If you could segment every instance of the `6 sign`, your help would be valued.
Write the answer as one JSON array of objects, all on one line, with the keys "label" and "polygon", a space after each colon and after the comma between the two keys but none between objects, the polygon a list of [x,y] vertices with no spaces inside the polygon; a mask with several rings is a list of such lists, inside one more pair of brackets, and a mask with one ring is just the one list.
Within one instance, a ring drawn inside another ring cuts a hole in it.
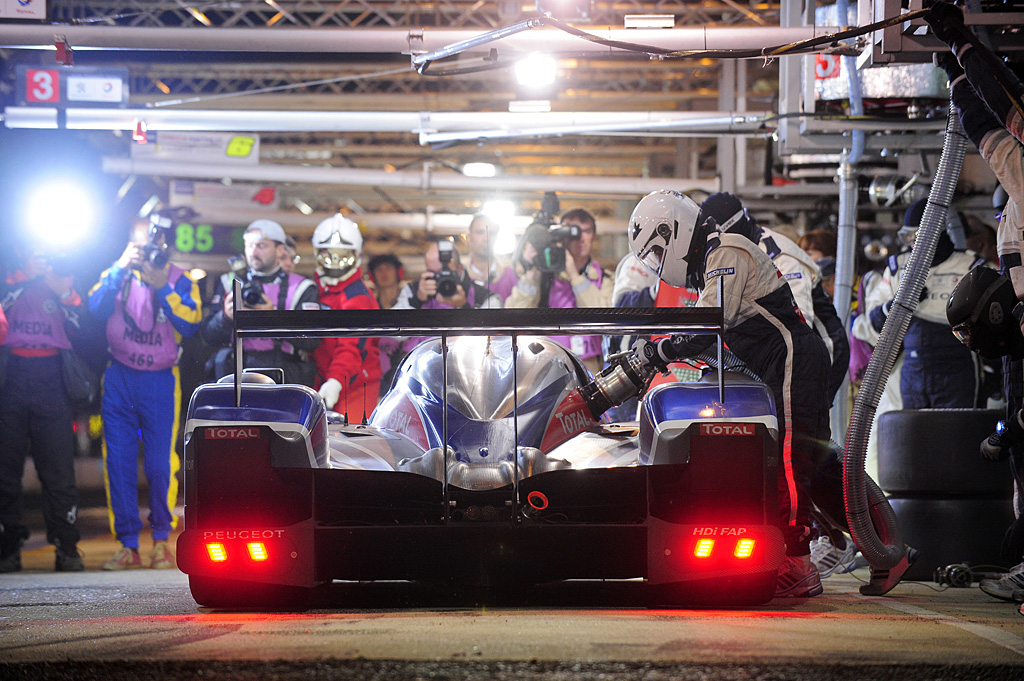
[{"label": "6 sign", "polygon": [[60,73],[55,69],[26,69],[25,90],[25,98],[27,102],[42,103],[57,103],[61,100],[60,83]]}]

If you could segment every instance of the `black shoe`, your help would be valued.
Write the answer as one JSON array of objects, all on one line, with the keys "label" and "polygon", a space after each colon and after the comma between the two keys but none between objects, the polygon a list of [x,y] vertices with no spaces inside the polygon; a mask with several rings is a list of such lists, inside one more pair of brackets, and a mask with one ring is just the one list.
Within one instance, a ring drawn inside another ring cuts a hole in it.
[{"label": "black shoe", "polygon": [[15,551],[5,556],[7,557],[0,558],[0,573],[9,573],[18,572],[22,570],[21,556],[20,551]]},{"label": "black shoe", "polygon": [[85,570],[84,563],[76,548],[74,554],[65,553],[64,550],[58,548],[56,552],[55,571],[60,572],[80,572]]}]

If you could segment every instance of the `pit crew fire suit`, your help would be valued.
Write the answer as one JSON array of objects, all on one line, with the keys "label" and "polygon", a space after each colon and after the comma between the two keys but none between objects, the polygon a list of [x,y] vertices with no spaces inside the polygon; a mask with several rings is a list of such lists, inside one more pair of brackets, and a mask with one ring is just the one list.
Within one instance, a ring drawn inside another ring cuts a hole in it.
[{"label": "pit crew fire suit", "polygon": [[[243,367],[279,367],[284,370],[285,382],[303,384],[313,388],[315,382],[315,366],[305,355],[312,352],[321,342],[315,338],[295,338],[286,340],[263,338],[248,338],[243,341],[244,352]],[[202,323],[200,330],[201,337],[210,346],[219,348],[207,370],[215,380],[234,372],[233,345],[233,322],[224,315],[223,308],[224,295],[233,287],[233,276],[229,273],[221,276],[216,285],[214,295],[210,302],[213,312]],[[279,310],[320,309],[315,281],[297,274],[290,274],[279,268],[265,276],[249,270],[247,276],[248,280],[257,282],[262,286],[264,294]]]},{"label": "pit crew fire suit", "polygon": [[[973,408],[977,400],[980,370],[977,360],[967,347],[962,345],[951,332],[945,310],[947,300],[958,282],[973,267],[985,264],[985,260],[968,251],[956,251],[949,237],[944,234],[939,241],[923,291],[923,297],[915,311],[904,337],[904,359],[899,382],[903,409],[950,408]],[[887,295],[886,301],[872,308],[868,313],[873,328],[880,333],[910,257],[910,251],[905,251],[889,258],[881,277],[879,295]]]},{"label": "pit crew fire suit", "polygon": [[79,324],[82,300],[72,288],[62,297],[53,291],[42,276],[30,280],[19,270],[11,275],[3,285],[0,297],[8,321],[2,323],[6,338],[2,342],[5,365],[0,372],[0,555],[6,556],[19,550],[29,531],[22,522],[22,482],[26,455],[31,455],[42,485],[43,509],[47,540],[68,553],[75,553],[80,534],[75,525],[78,499],[74,471],[74,441],[71,405],[62,379],[60,351],[73,348],[67,333]]},{"label": "pit crew fire suit", "polygon": [[104,375],[102,405],[104,432],[103,451],[111,530],[124,547],[139,550],[139,532],[143,529],[138,506],[138,455],[140,430],[144,457],[144,472],[148,483],[150,516],[154,542],[166,541],[178,521],[172,512],[177,500],[178,485],[176,475],[181,465],[176,446],[180,418],[181,392],[178,362],[182,339],[193,335],[198,330],[202,315],[199,287],[180,267],[169,263],[166,284],[157,290],[145,283],[137,270],[123,268],[116,263],[101,274],[100,281],[89,294],[88,307],[97,318],[106,320],[106,335],[112,359]]},{"label": "pit crew fire suit", "polygon": [[[1008,200],[1001,214],[997,232],[997,247],[1000,271],[1010,278],[1018,298],[1024,300],[1024,173],[1024,86],[999,58],[984,46],[970,43],[962,22],[944,27],[929,21],[938,36],[950,46],[953,53],[940,56],[939,63],[949,74],[952,99],[966,133],[1008,194]],[[1014,509],[1017,521],[1007,534],[1007,552],[1015,559],[1024,554],[1024,445],[1015,445],[1010,448],[1010,459],[1014,482]],[[1013,417],[1024,405],[1024,363],[1005,359],[1003,368],[1007,418]]]},{"label": "pit crew fire suit", "polygon": [[[786,537],[788,556],[803,556],[809,553],[809,512],[815,463],[819,456],[815,442],[829,442],[827,381],[830,362],[824,342],[799,316],[790,288],[765,253],[746,237],[738,234],[725,233],[709,236],[704,268],[706,284],[697,302],[698,307],[717,306],[718,292],[721,288],[725,330],[724,339],[734,354],[769,386],[773,393],[779,420],[781,525]],[[676,335],[658,345],[663,360],[672,361],[698,354],[713,343],[713,336]],[[841,490],[834,489],[831,503],[822,498],[817,505],[835,509],[842,508]]]},{"label": "pit crew fire suit", "polygon": [[[339,401],[333,408],[336,412],[348,414],[354,419],[363,413],[370,414],[376,406],[380,391],[381,369],[377,338],[360,337],[356,338],[325,338],[312,354],[317,370],[316,389],[329,379],[336,379],[343,387]],[[361,269],[357,268],[354,273],[342,280],[315,274],[320,304],[334,310],[379,309],[379,304],[364,283]]]}]

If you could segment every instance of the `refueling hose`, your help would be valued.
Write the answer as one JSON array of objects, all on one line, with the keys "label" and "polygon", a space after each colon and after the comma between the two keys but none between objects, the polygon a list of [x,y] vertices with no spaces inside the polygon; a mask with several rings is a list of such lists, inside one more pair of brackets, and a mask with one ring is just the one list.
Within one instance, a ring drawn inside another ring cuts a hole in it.
[{"label": "refueling hose", "polygon": [[905,557],[906,551],[893,510],[881,491],[865,472],[865,460],[868,438],[875,411],[927,279],[938,239],[946,227],[946,214],[956,187],[967,145],[967,139],[956,111],[951,103],[949,111],[943,148],[922,219],[910,257],[879,339],[873,352],[855,402],[847,434],[844,464],[844,498],[850,531],[857,546],[873,569],[886,570],[896,567]]}]

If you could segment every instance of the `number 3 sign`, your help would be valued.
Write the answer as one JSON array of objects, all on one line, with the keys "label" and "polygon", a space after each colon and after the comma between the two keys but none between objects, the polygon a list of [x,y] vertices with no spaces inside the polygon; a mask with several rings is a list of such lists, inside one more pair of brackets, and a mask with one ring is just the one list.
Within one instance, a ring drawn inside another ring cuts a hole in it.
[{"label": "number 3 sign", "polygon": [[25,98],[27,102],[38,102],[57,103],[61,100],[60,85],[60,73],[56,70],[26,69]]}]

